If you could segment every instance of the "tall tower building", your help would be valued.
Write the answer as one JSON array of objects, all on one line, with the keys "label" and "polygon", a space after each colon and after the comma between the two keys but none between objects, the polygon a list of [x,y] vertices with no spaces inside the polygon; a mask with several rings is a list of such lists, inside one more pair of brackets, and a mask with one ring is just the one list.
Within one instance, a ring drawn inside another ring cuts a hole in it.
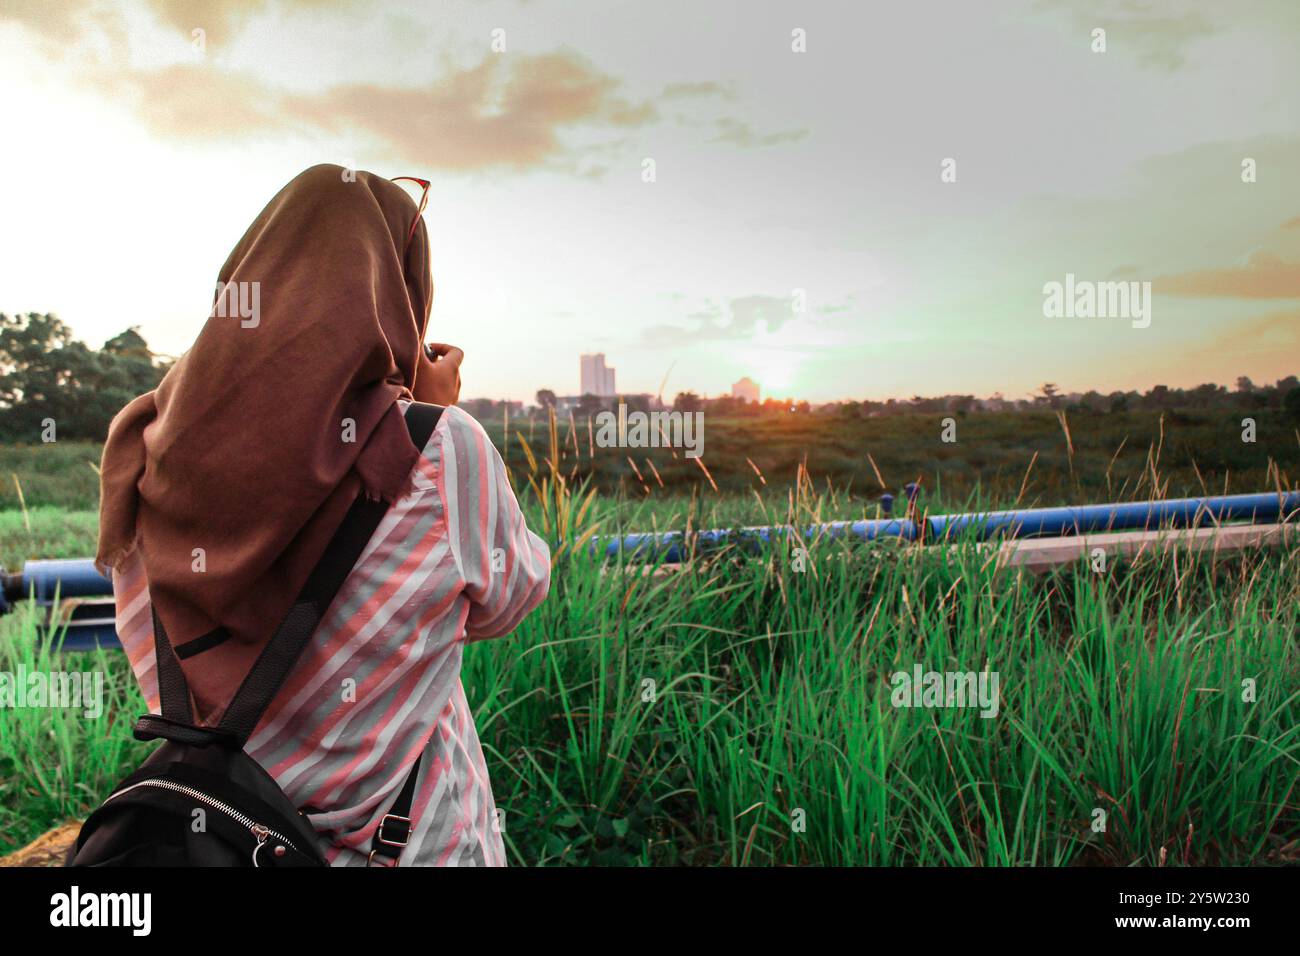
[{"label": "tall tower building", "polygon": [[760,389],[757,383],[747,377],[743,377],[731,386],[731,396],[734,398],[739,398],[749,402],[758,402],[760,398]]},{"label": "tall tower building", "polygon": [[616,393],[614,369],[606,366],[604,353],[580,355],[580,394],[590,394],[602,397],[614,397]]}]

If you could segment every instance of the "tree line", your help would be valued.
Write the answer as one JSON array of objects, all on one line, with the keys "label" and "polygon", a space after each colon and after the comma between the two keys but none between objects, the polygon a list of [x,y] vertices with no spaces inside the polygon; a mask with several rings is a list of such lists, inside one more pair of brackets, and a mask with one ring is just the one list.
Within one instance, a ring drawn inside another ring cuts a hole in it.
[{"label": "tree line", "polygon": [[116,412],[135,397],[156,387],[170,363],[153,354],[135,326],[113,337],[97,350],[74,338],[71,329],[53,314],[0,315],[0,440],[15,443],[33,443],[51,438],[102,441]]},{"label": "tree line", "polygon": [[[96,350],[75,339],[70,328],[53,314],[0,315],[0,441],[33,444],[48,435],[51,421],[59,438],[103,441],[113,416],[135,397],[156,387],[172,361],[152,353],[137,327],[128,328]],[[983,399],[971,395],[915,396],[909,399],[851,400],[812,405],[806,401],[771,398],[756,403],[730,396],[706,397],[690,391],[678,392],[671,404],[673,410],[739,418],[796,414],[814,414],[864,418],[905,413],[966,413],[1059,409],[1074,414],[1176,409],[1283,410],[1300,422],[1300,380],[1293,374],[1271,384],[1257,384],[1241,375],[1232,390],[1212,382],[1187,389],[1157,385],[1148,390],[1063,394],[1055,383],[1045,383],[1035,395],[1010,400],[999,394]],[[644,395],[604,398],[584,394],[574,412],[581,418],[626,403],[630,410],[649,410],[658,403]],[[507,403],[489,399],[467,399],[461,404],[481,421],[500,420]],[[556,394],[547,388],[537,391],[535,412],[545,415],[557,404]]]},{"label": "tree line", "polygon": [[[1271,384],[1257,384],[1244,375],[1237,378],[1234,390],[1211,382],[1188,389],[1157,385],[1144,392],[1136,390],[1063,394],[1055,383],[1044,383],[1036,394],[1011,400],[998,393],[986,398],[960,394],[880,400],[844,400],[813,405],[807,401],[769,397],[758,403],[734,396],[707,397],[691,391],[678,392],[670,404],[673,410],[687,412],[703,411],[713,416],[739,418],[796,414],[809,414],[867,418],[876,416],[915,413],[964,415],[969,413],[1062,410],[1074,414],[1213,409],[1249,411],[1280,408],[1300,421],[1300,378],[1291,374]],[[608,398],[587,394],[582,396],[573,410],[577,418],[614,408],[625,402],[630,410],[648,410],[651,400],[643,394]],[[544,389],[537,393],[537,410],[544,414],[558,402],[554,391]],[[483,399],[485,414],[501,418],[501,403]]]}]

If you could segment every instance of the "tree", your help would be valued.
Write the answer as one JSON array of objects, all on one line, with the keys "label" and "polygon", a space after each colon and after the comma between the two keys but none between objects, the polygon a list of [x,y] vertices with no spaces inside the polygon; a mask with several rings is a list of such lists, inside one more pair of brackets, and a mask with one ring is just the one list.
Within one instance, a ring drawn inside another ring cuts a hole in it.
[{"label": "tree", "polygon": [[686,412],[693,412],[700,411],[702,406],[701,400],[695,392],[680,392],[675,397],[673,403],[673,409],[677,411]]},{"label": "tree", "polygon": [[33,313],[11,317],[0,313],[0,402],[0,437],[17,442],[40,442],[46,420],[53,420],[58,438],[103,440],[112,417],[133,398],[156,387],[165,371],[157,366],[143,339],[133,328],[106,343],[105,349],[97,352],[72,337],[71,329],[54,315]]},{"label": "tree", "polygon": [[1220,398],[1226,395],[1226,390],[1221,386],[1209,382],[1198,386],[1187,393],[1186,399],[1194,408],[1205,408],[1214,407],[1219,402]]},{"label": "tree", "polygon": [[1283,400],[1283,408],[1293,420],[1300,422],[1300,385],[1289,389],[1285,394]]},{"label": "tree", "polygon": [[595,395],[590,393],[585,393],[579,399],[575,412],[578,417],[593,416],[604,410],[607,399]]},{"label": "tree", "polygon": [[1168,386],[1162,384],[1153,386],[1145,397],[1145,404],[1150,408],[1165,408],[1170,406],[1170,390]]},{"label": "tree", "polygon": [[555,408],[557,404],[557,398],[555,393],[549,389],[541,389],[536,392],[536,402],[538,406],[544,410]]},{"label": "tree", "polygon": [[650,412],[650,406],[651,396],[638,394],[634,395],[621,396],[620,401],[626,404],[629,413],[636,411],[646,412]]},{"label": "tree", "polygon": [[139,326],[133,326],[105,342],[102,351],[129,358],[136,358],[152,364],[154,358],[145,341],[138,331]]}]

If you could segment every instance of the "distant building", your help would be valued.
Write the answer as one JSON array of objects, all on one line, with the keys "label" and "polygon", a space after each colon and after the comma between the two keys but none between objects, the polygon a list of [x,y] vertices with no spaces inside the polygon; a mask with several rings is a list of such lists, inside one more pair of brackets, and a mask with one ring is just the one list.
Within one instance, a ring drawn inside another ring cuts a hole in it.
[{"label": "distant building", "polygon": [[581,355],[580,394],[590,394],[602,397],[612,397],[616,395],[615,380],[615,369],[606,366],[604,353]]},{"label": "distant building", "polygon": [[501,400],[482,398],[463,399],[458,402],[458,406],[480,422],[500,421],[507,416],[511,418],[522,417],[524,410],[524,403],[520,401]]},{"label": "distant building", "polygon": [[[603,409],[615,410],[619,404],[626,404],[629,410],[656,410],[664,407],[659,401],[657,396],[647,393],[630,393],[616,396],[599,396],[603,399],[600,404]],[[568,395],[556,396],[556,412],[559,417],[567,418],[570,413],[579,414],[585,395],[593,393],[585,393],[581,395]]]},{"label": "distant building", "polygon": [[620,397],[630,406],[644,406],[647,408],[656,408],[661,406],[656,395],[649,393],[629,393]]},{"label": "distant building", "polygon": [[751,402],[758,402],[760,399],[760,389],[759,385],[748,377],[743,377],[731,386],[731,397],[745,400]]}]

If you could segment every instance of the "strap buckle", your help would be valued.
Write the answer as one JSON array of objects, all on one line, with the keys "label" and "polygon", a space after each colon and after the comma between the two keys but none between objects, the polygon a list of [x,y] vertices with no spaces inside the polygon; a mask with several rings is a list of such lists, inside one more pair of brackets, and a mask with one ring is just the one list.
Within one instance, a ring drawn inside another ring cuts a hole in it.
[{"label": "strap buckle", "polygon": [[[379,843],[396,848],[403,848],[408,845],[411,828],[411,817],[388,813],[381,820],[375,836]],[[402,828],[400,838],[395,840],[387,839],[384,834],[384,829],[388,824],[390,820],[399,822]]]}]

